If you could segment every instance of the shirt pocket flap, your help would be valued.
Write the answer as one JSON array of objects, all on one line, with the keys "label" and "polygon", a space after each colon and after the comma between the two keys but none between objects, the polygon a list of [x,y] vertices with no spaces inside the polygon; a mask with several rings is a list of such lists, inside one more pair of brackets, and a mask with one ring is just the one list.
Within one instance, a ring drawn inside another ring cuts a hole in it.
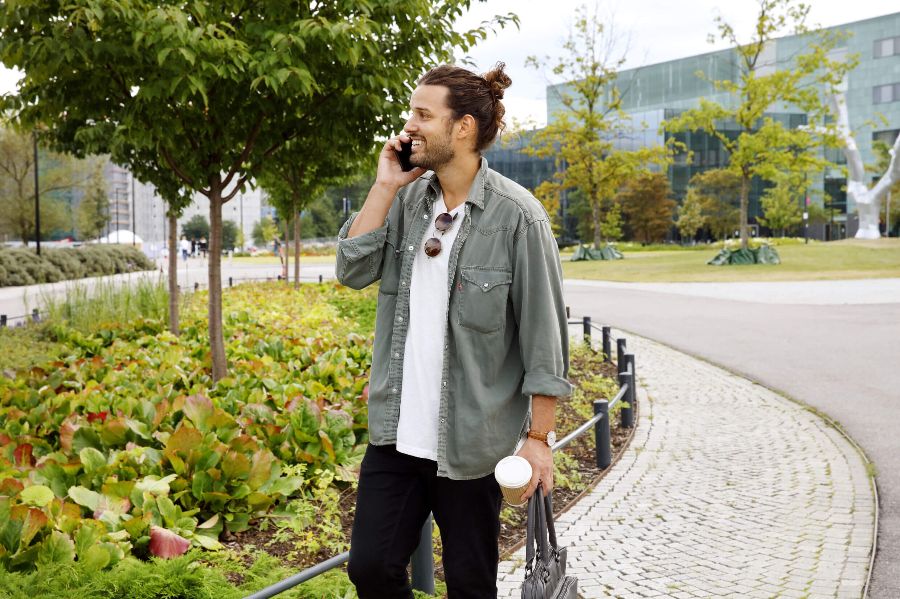
[{"label": "shirt pocket flap", "polygon": [[499,285],[509,285],[512,281],[511,272],[503,270],[488,270],[468,267],[461,270],[461,277],[478,288],[483,292],[487,292]]}]

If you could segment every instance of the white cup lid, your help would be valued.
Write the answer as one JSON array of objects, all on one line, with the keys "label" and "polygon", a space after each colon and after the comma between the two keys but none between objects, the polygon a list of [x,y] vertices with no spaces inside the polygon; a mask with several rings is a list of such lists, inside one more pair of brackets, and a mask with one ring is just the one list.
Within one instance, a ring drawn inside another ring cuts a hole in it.
[{"label": "white cup lid", "polygon": [[529,482],[532,476],[532,468],[529,462],[525,459],[519,456],[508,456],[499,461],[495,468],[495,477],[497,481],[501,486],[509,488],[517,488]]}]

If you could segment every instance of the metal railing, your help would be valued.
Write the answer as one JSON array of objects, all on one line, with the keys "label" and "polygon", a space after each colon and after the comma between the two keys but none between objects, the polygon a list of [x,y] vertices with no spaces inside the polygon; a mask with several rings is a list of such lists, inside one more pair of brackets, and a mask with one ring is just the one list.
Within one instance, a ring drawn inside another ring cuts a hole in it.
[{"label": "metal railing", "polygon": [[[563,449],[593,427],[594,433],[596,466],[601,470],[607,469],[612,462],[611,430],[609,412],[620,403],[624,402],[619,412],[621,427],[630,428],[634,426],[634,409],[637,402],[634,353],[627,353],[626,340],[618,337],[615,341],[617,353],[616,361],[619,390],[615,397],[610,400],[602,399],[593,401],[594,416],[554,444],[550,450],[555,452]],[[433,522],[430,514],[421,531],[419,544],[411,557],[412,588],[432,595],[435,591],[432,536]],[[351,553],[347,551],[300,572],[275,584],[249,595],[244,599],[268,599],[348,562]],[[592,330],[601,330],[601,345],[605,362],[610,363],[613,338],[609,326],[599,326],[592,324],[590,316],[580,320],[568,321],[570,325],[582,324],[585,341],[591,346],[593,341]]]}]

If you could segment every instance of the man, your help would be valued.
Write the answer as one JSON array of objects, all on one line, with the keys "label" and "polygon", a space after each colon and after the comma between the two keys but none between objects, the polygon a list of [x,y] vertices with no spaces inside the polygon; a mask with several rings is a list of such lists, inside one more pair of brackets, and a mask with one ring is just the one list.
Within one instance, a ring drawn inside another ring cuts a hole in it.
[{"label": "man", "polygon": [[[488,168],[481,154],[503,126],[503,94],[510,81],[501,64],[483,76],[452,66],[439,66],[422,77],[410,100],[411,115],[402,134],[387,141],[380,155],[376,179],[360,212],[351,216],[339,233],[336,272],[340,282],[358,289],[380,280],[368,408],[370,441],[361,468],[348,572],[361,598],[412,598],[406,567],[430,511],[442,536],[444,572],[450,599],[495,597],[501,495],[492,470],[499,460],[516,451],[531,463],[534,475],[525,496],[531,496],[540,481],[545,491],[552,489],[555,398],[569,395],[567,330],[558,253],[546,211],[528,191]],[[413,171],[403,173],[396,151],[411,140]]]}]

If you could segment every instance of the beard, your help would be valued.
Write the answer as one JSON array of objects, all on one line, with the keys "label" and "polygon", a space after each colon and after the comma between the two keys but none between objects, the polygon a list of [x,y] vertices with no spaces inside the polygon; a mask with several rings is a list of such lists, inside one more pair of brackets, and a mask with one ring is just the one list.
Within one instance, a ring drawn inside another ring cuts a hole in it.
[{"label": "beard", "polygon": [[443,137],[439,139],[430,139],[426,140],[425,149],[410,156],[410,163],[414,166],[420,167],[427,170],[436,171],[441,167],[452,161],[455,157],[455,152],[450,142],[450,134],[452,130],[452,122]]}]

